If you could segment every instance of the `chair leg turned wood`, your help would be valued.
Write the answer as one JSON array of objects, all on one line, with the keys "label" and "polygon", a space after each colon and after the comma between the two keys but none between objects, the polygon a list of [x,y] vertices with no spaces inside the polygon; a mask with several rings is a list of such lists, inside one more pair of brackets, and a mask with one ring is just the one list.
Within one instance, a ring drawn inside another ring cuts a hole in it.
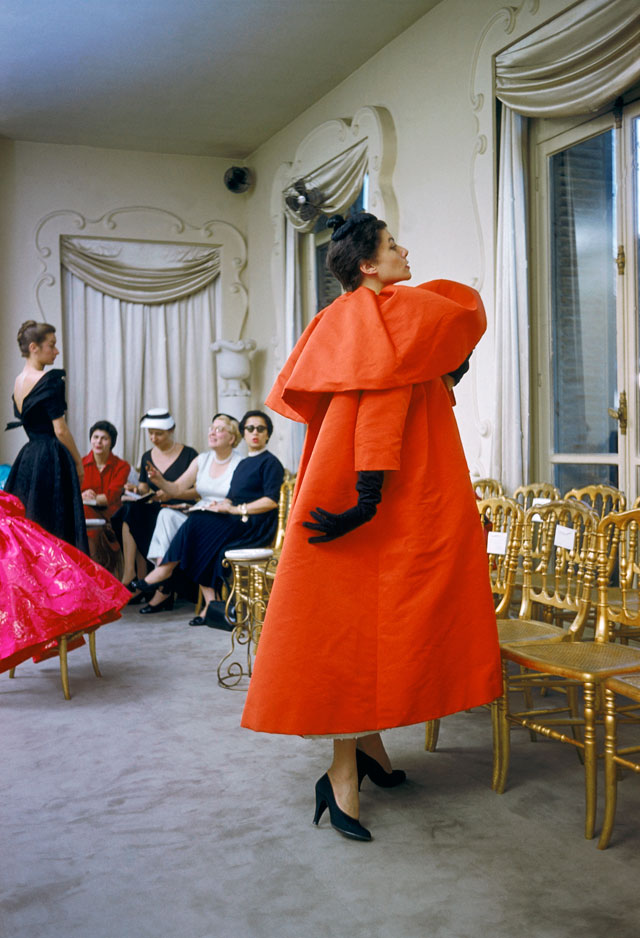
[{"label": "chair leg turned wood", "polygon": [[88,633],[88,641],[91,659],[94,672],[97,677],[102,677],[97,660],[96,649],[96,635],[95,630]]},{"label": "chair leg turned wood", "polygon": [[615,702],[615,694],[606,687],[604,693],[604,717],[605,729],[604,752],[604,775],[605,797],[604,816],[598,845],[598,849],[604,849],[608,846],[611,836],[615,819],[617,800],[617,766],[614,758],[617,744],[617,732]]},{"label": "chair leg turned wood", "polygon": [[15,678],[15,667],[9,670],[9,678],[11,679]]},{"label": "chair leg turned wood", "polygon": [[61,636],[59,643],[59,650],[60,672],[64,696],[67,701],[71,698],[69,687],[68,673],[67,646],[67,636]]},{"label": "chair leg turned wood", "polygon": [[436,750],[439,734],[440,722],[439,718],[434,720],[427,721],[425,725],[425,750],[431,752],[437,751]]}]

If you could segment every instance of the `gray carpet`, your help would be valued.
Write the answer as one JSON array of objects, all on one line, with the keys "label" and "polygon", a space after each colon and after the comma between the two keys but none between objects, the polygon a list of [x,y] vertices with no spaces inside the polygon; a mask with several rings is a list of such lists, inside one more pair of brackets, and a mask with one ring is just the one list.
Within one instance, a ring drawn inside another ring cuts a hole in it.
[{"label": "gray carpet", "polygon": [[391,731],[384,739],[396,765],[408,770],[409,783],[390,792],[364,782],[360,816],[376,838],[369,845],[345,840],[330,828],[325,814],[319,828],[312,826],[314,782],[329,765],[330,742],[258,735],[238,727],[244,694],[217,686],[216,665],[229,646],[228,633],[185,626],[193,607],[184,606],[171,613],[142,618],[135,608],[97,634],[103,680],[94,677],[86,648],[70,653],[71,702],[62,699],[57,662],[20,666],[13,681],[0,675],[0,716],[2,727],[0,934],[3,938],[290,938],[419,938],[579,938],[616,934],[617,938],[637,938],[637,857],[640,850],[640,780],[629,778],[620,786],[618,820],[611,847],[604,853],[583,838],[582,770],[573,751],[544,740],[532,745],[525,734],[515,733],[509,790],[501,797],[490,790],[491,742],[488,714],[481,710],[443,720],[438,753],[424,753],[422,726]]}]

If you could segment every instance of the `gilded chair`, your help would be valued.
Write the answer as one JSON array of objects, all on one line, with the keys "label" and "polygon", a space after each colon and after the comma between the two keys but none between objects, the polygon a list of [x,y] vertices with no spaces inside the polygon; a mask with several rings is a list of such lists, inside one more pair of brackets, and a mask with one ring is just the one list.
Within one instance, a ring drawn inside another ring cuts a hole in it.
[{"label": "gilded chair", "polygon": [[[626,642],[630,640],[640,641],[640,610],[638,602],[638,590],[640,586],[640,500],[636,501],[634,509],[610,516],[609,523],[618,529],[618,583],[613,587],[603,583],[599,596],[598,618],[606,621],[610,640]],[[604,682],[604,712],[605,734],[604,754],[605,772],[605,812],[598,847],[603,850],[608,845],[614,825],[617,798],[618,766],[640,774],[640,764],[627,757],[640,751],[640,746],[634,745],[618,748],[618,727],[622,724],[640,725],[640,715],[636,712],[640,706],[640,674],[627,674],[608,678]],[[616,695],[626,698],[627,703],[617,700]]]},{"label": "gilded chair", "polygon": [[612,486],[603,483],[585,486],[581,488],[574,488],[567,491],[563,497],[567,499],[576,499],[583,502],[593,508],[601,519],[612,512],[624,511],[626,506],[626,498],[623,492]]},{"label": "gilded chair", "polygon": [[[60,675],[64,698],[67,700],[71,700],[68,669],[68,652],[82,646],[86,635],[89,648],[90,656],[94,672],[97,677],[102,676],[99,668],[96,651],[95,633],[98,626],[63,635],[51,643],[51,648],[45,648],[35,660],[40,661],[53,657],[58,656],[60,665]],[[15,675],[15,667],[9,670],[9,678],[13,679]]]},{"label": "gilded chair", "polygon": [[[595,641],[548,641],[533,643],[507,643],[500,645],[503,664],[503,695],[494,704],[494,789],[499,793],[504,792],[510,759],[510,726],[519,726],[575,747],[583,754],[585,790],[585,836],[588,840],[594,836],[597,787],[596,721],[600,704],[597,692],[606,682],[640,670],[640,649],[624,646],[610,641],[609,616],[629,615],[624,610],[616,612],[609,606],[610,557],[609,550],[613,537],[611,526],[615,526],[621,543],[625,527],[640,522],[640,511],[607,516],[597,524],[597,583],[598,599]],[[551,680],[556,686],[563,683],[571,690],[581,686],[583,698],[581,715],[572,705],[567,713],[555,708],[526,709],[518,712],[512,708],[509,662],[533,672],[530,677],[535,681],[538,675],[543,682]],[[572,737],[560,731],[560,727],[569,727],[573,732]],[[586,604],[588,584],[585,577],[583,597]],[[612,771],[610,758],[609,783]]]},{"label": "gilded chair", "polygon": [[544,482],[535,482],[520,486],[515,489],[512,498],[520,504],[521,504],[525,511],[532,507],[535,498],[536,504],[540,504],[538,500],[542,499],[546,502],[559,500],[562,497],[560,491],[553,484]]},{"label": "gilded chair", "polygon": [[473,487],[476,494],[480,499],[501,496],[505,493],[502,484],[497,480],[490,478],[482,478],[484,479],[472,480]]},{"label": "gilded chair", "polygon": [[[518,563],[524,513],[521,507],[513,500],[505,496],[495,496],[478,501],[477,505],[481,521],[487,533],[487,550],[489,575],[497,616],[504,616],[508,614]],[[440,719],[426,722],[425,733],[425,749],[432,752],[436,749],[439,732]]]}]

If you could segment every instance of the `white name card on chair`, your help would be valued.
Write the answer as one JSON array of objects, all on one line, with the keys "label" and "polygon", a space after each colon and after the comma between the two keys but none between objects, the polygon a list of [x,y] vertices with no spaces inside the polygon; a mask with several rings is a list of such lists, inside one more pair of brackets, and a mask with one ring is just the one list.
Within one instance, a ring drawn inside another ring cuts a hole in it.
[{"label": "white name card on chair", "polygon": [[[544,497],[534,497],[532,500],[532,507],[541,506],[550,503],[551,499]],[[541,516],[537,513],[533,516],[532,520],[536,522],[541,522],[542,520]]]},{"label": "white name card on chair", "polygon": [[571,551],[574,547],[576,532],[574,529],[561,525],[557,525],[556,527],[554,539],[554,545]]},{"label": "white name card on chair", "polygon": [[487,554],[504,555],[506,554],[507,541],[507,532],[503,532],[489,531],[487,538]]}]

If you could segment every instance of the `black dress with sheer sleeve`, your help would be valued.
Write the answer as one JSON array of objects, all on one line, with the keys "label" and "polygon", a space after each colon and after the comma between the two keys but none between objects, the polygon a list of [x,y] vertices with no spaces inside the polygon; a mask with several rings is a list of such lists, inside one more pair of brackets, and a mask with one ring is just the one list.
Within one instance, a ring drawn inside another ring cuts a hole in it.
[{"label": "black dress with sheer sleeve", "polygon": [[5,491],[18,497],[25,507],[26,517],[39,524],[50,533],[87,552],[88,546],[84,513],[80,486],[75,464],[70,451],[56,438],[52,421],[65,415],[66,410],[64,369],[48,370],[25,397],[20,413],[14,399],[13,404],[16,421],[8,424],[7,430],[21,425],[27,433],[28,441],[15,458],[5,485]]}]

